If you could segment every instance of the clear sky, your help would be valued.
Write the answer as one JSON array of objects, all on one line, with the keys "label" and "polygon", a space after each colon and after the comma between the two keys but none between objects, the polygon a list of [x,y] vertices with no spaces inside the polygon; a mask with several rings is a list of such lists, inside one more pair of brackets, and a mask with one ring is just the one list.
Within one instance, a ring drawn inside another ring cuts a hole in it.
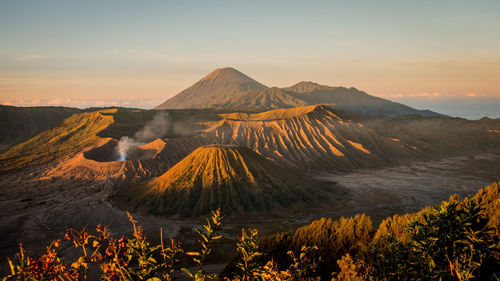
[{"label": "clear sky", "polygon": [[463,0],[437,1],[370,0],[362,1],[158,1],[154,0],[136,1],[17,0],[0,2],[0,102],[20,105],[61,104],[81,106],[85,103],[100,105],[118,104],[152,107],[176,94],[216,68],[228,66],[234,67],[265,85],[283,87],[305,80],[335,86],[355,87],[371,94],[397,101],[408,101],[430,108],[435,100],[462,100],[476,102],[487,99],[500,104],[500,1]]}]

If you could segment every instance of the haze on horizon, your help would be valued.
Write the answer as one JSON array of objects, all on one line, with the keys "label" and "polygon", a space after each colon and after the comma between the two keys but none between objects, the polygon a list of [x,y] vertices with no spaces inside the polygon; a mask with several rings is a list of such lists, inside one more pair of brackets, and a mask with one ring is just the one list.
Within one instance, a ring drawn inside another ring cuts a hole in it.
[{"label": "haze on horizon", "polygon": [[305,80],[333,86],[355,87],[368,93],[419,108],[426,108],[450,115],[475,119],[485,116],[500,118],[500,38],[497,33],[500,28],[500,1],[353,1],[348,3],[340,1],[301,2],[297,1],[251,1],[146,1],[41,1],[29,0],[0,2],[0,104],[29,105],[105,106],[114,105],[151,108],[180,92],[217,67],[232,66],[267,86],[286,87]]}]

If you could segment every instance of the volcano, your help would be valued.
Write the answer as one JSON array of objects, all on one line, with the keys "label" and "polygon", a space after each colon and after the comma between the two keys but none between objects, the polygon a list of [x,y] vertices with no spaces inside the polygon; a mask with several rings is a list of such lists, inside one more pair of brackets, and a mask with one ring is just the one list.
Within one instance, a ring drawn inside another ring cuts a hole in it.
[{"label": "volcano", "polygon": [[228,67],[229,68],[220,68],[215,70],[191,86],[165,102],[156,107],[157,110],[170,109],[201,108],[209,108],[213,105],[234,95],[242,92],[255,91],[267,89],[268,87],[247,76],[236,69]]},{"label": "volcano", "polygon": [[211,210],[222,208],[225,214],[269,211],[276,207],[288,207],[296,202],[318,200],[325,191],[315,182],[290,173],[248,148],[244,147],[221,145],[210,145],[198,148],[162,175],[143,184],[131,185],[120,190],[113,199],[118,206],[127,210],[144,212],[156,215],[170,215],[179,214],[185,216],[199,216],[207,213]]}]

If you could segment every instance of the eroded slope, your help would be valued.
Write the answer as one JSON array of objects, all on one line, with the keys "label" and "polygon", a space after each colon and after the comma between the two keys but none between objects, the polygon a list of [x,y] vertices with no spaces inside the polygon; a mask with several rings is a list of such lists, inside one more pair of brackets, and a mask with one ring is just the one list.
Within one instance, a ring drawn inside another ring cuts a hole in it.
[{"label": "eroded slope", "polygon": [[309,106],[290,109],[279,109],[256,114],[230,114],[220,115],[225,118],[216,124],[204,134],[183,140],[166,140],[165,151],[176,151],[187,154],[202,145],[213,144],[228,144],[248,147],[269,159],[273,160],[282,166],[308,171],[351,170],[349,169],[383,166],[410,157],[419,157],[420,153],[418,148],[407,145],[403,142],[381,136],[374,131],[365,127],[360,123],[341,119],[330,108],[323,106]]},{"label": "eroded slope", "polygon": [[225,213],[238,212],[268,211],[275,207],[287,207],[294,203],[301,201],[310,201],[319,198],[323,191],[319,186],[311,181],[290,173],[246,147],[213,145],[201,147],[197,149],[162,175],[142,185],[131,185],[120,190],[114,198],[117,205],[128,210],[151,213],[157,215],[166,215],[181,214],[187,216],[199,216],[217,208],[223,208]]}]

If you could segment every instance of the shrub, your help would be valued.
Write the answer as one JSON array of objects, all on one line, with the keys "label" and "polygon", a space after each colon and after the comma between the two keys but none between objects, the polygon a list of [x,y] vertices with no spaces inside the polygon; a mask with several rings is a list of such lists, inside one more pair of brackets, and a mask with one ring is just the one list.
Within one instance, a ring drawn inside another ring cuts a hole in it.
[{"label": "shrub", "polygon": [[[259,239],[257,229],[244,230],[236,243],[238,255],[232,266],[228,266],[223,277],[206,273],[203,268],[206,257],[211,254],[212,248],[223,236],[219,234],[222,223],[221,210],[213,211],[203,228],[195,229],[200,238],[198,251],[184,252],[180,243],[171,239],[167,246],[161,236],[161,245],[151,245],[143,234],[141,227],[136,225],[136,221],[129,215],[133,228],[132,237],[112,238],[107,228],[99,225],[94,235],[84,230],[68,229],[64,238],[81,251],[80,257],[69,265],[62,262],[57,250],[62,242],[58,240],[52,242],[39,258],[27,256],[22,246],[14,261],[9,260],[11,273],[2,280],[87,280],[91,270],[97,270],[102,280],[172,280],[176,273],[183,272],[191,279],[198,281],[207,280],[243,281],[258,280],[306,281],[331,279],[335,281],[388,280],[499,280],[500,248],[498,233],[499,200],[498,183],[482,190],[475,196],[460,200],[455,196],[431,208],[427,208],[416,214],[397,215],[383,221],[375,235],[370,218],[360,214],[352,218],[342,218],[337,221],[323,218],[298,229],[293,235],[282,233]],[[182,266],[181,257],[198,265],[196,271],[190,271]]]}]

